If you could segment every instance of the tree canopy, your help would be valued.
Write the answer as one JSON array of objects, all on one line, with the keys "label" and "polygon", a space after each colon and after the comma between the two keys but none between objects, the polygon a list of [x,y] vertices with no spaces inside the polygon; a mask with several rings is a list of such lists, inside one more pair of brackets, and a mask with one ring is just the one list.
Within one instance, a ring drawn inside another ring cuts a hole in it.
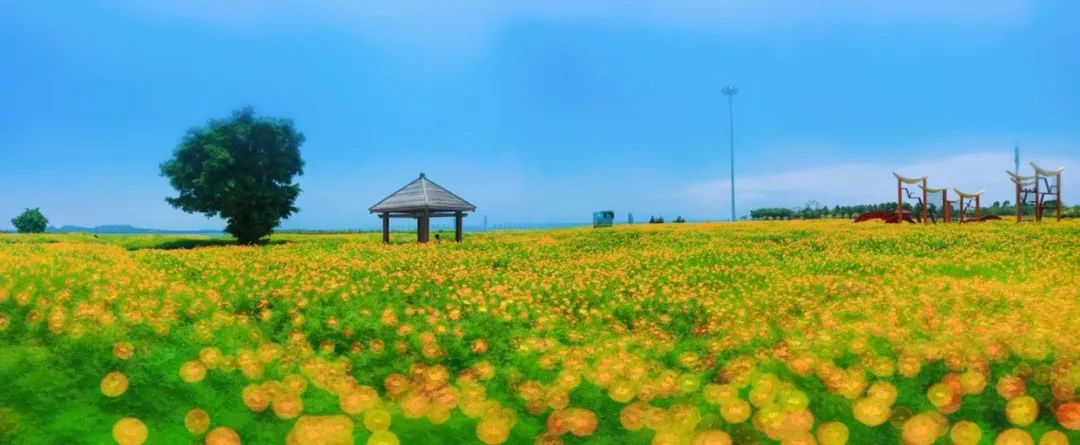
[{"label": "tree canopy", "polygon": [[244,243],[253,243],[268,235],[285,219],[299,210],[293,205],[301,190],[299,185],[293,182],[294,176],[302,175],[304,163],[298,150],[306,138],[294,128],[290,120],[259,116],[249,107],[234,112],[229,119],[212,120],[204,127],[190,129],[174,152],[172,158],[160,165],[161,173],[180,194],[175,197],[167,197],[166,201],[174,207],[189,213],[201,213],[209,217],[219,216],[227,221],[226,231]]},{"label": "tree canopy", "polygon": [[40,212],[39,208],[28,209],[23,211],[20,215],[11,220],[13,225],[19,233],[41,233],[45,232],[49,220]]}]

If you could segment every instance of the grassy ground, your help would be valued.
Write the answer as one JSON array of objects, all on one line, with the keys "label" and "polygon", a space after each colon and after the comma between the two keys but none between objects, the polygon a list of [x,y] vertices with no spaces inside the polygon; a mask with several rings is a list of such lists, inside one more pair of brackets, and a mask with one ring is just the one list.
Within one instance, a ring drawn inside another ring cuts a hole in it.
[{"label": "grassy ground", "polygon": [[[379,234],[275,236],[266,246],[234,246],[228,239],[192,236],[0,235],[0,444],[140,443],[165,444],[213,443],[233,432],[246,444],[304,444],[359,443],[726,443],[838,443],[830,431],[845,429],[851,443],[964,443],[965,428],[981,433],[975,443],[991,443],[1001,433],[1048,441],[1060,434],[1080,444],[1080,361],[1080,223],[1005,224],[917,227],[830,221],[673,225],[468,234],[464,244],[415,245],[401,232],[390,247],[379,243]],[[184,418],[194,409],[204,410],[209,422]]]}]

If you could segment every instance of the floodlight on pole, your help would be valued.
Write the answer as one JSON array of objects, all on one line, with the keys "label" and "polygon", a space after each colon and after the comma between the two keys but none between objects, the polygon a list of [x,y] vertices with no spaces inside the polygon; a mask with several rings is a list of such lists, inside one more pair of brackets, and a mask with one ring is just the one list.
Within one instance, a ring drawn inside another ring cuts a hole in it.
[{"label": "floodlight on pole", "polygon": [[729,107],[730,148],[730,158],[731,198],[731,221],[736,221],[735,196],[735,182],[734,159],[734,130],[733,107],[733,96],[739,92],[738,88],[733,86],[727,86],[722,89],[722,93],[728,97]]}]

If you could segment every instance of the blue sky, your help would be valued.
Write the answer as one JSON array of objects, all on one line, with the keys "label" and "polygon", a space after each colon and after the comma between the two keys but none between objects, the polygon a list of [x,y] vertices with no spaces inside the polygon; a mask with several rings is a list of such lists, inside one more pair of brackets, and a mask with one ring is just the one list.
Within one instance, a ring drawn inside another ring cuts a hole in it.
[{"label": "blue sky", "polygon": [[929,175],[931,184],[987,190],[988,200],[1009,200],[1013,142],[1021,143],[1023,160],[1066,167],[1065,201],[1080,201],[1080,3],[1072,1],[984,0],[779,1],[505,1],[419,2],[243,0],[29,2],[0,0],[0,193],[0,230],[24,207],[41,207],[54,225],[128,224],[167,229],[221,228],[221,222],[171,209],[162,199],[173,192],[157,171],[187,129],[250,104],[260,113],[292,118],[308,140],[301,150],[307,162],[299,213],[284,223],[285,228],[373,227],[378,222],[365,209],[421,172],[476,204],[491,222],[585,222],[593,210],[611,209],[643,219],[652,213],[695,220],[729,217],[727,110],[720,88],[731,83],[742,89],[735,102],[737,203],[741,213],[758,206],[797,206],[811,199],[829,205],[890,200],[890,170],[912,176]]}]

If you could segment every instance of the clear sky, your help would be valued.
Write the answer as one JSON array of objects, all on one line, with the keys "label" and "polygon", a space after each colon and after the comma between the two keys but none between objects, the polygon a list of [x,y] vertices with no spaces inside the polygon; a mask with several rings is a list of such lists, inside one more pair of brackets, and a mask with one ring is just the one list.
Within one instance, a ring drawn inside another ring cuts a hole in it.
[{"label": "clear sky", "polygon": [[24,207],[41,207],[52,225],[128,224],[165,229],[221,228],[223,223],[171,209],[163,199],[173,191],[157,171],[187,129],[250,104],[259,113],[291,118],[308,139],[301,152],[307,163],[297,213],[284,228],[372,227],[379,222],[365,209],[421,172],[479,206],[473,224],[486,214],[491,222],[586,222],[593,210],[610,209],[642,220],[653,214],[697,220],[729,217],[727,106],[720,88],[731,83],[742,89],[735,99],[737,204],[742,214],[758,206],[797,206],[811,199],[827,205],[891,200],[891,169],[910,176],[930,175],[930,184],[987,190],[988,201],[1012,198],[1005,170],[1012,167],[1013,142],[1020,143],[1023,160],[1065,169],[1065,201],[1080,202],[1080,2],[1019,0],[631,1],[612,0],[480,1],[119,0],[47,1],[0,0],[0,230]]}]

